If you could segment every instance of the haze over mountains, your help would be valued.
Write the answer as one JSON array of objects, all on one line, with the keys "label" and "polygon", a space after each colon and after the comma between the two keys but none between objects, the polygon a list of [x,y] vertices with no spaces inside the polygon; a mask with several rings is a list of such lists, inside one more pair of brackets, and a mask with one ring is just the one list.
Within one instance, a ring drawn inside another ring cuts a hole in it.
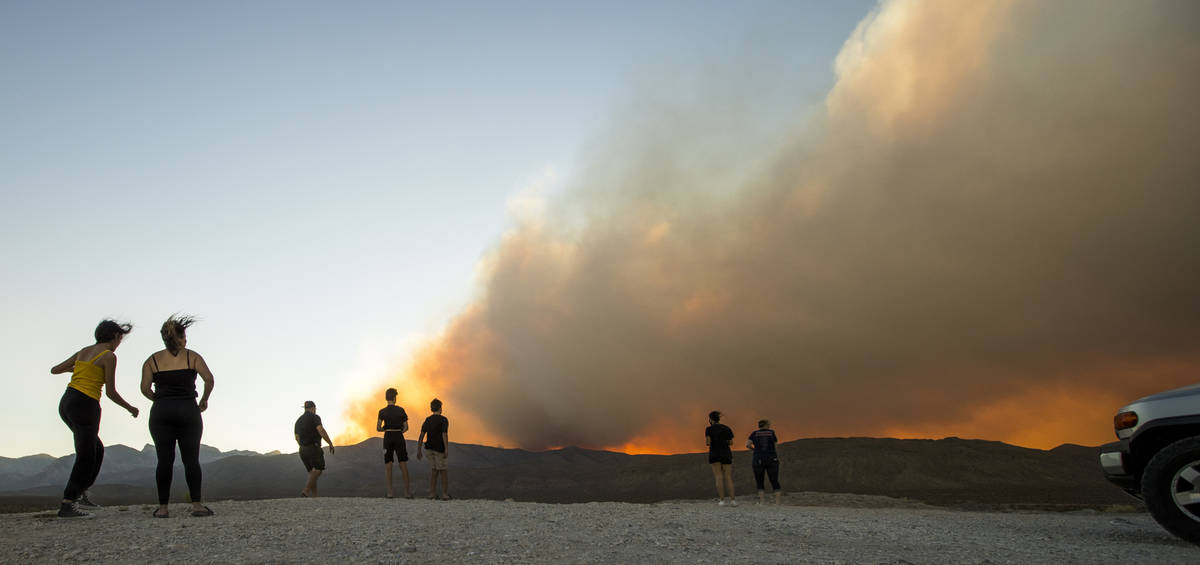
[{"label": "haze over mountains", "polygon": [[[785,490],[866,494],[899,497],[940,505],[1026,506],[1071,508],[1130,503],[1131,499],[1104,480],[1096,463],[1097,448],[1066,445],[1047,451],[1017,447],[997,442],[951,438],[939,440],[909,440],[866,438],[817,438],[780,443],[781,480]],[[552,502],[620,501],[643,502],[714,497],[713,482],[705,454],[639,455],[571,448],[540,452],[453,443],[449,455],[452,494],[457,497]],[[204,493],[206,500],[295,497],[304,484],[305,472],[295,453],[221,452],[205,445],[200,454],[204,472]],[[101,504],[151,503],[156,499],[154,477],[156,458],[151,445],[139,451],[122,445],[107,446],[104,466],[93,493]],[[337,447],[319,484],[324,496],[383,496],[382,439],[372,438],[358,444]],[[59,496],[75,457],[32,456],[0,459],[0,503],[14,510],[13,501]],[[748,451],[735,452],[735,484],[740,495],[754,492]],[[428,495],[428,462],[415,460],[415,442],[408,441],[414,495]],[[177,465],[172,497],[176,501],[187,500],[182,468]]]}]

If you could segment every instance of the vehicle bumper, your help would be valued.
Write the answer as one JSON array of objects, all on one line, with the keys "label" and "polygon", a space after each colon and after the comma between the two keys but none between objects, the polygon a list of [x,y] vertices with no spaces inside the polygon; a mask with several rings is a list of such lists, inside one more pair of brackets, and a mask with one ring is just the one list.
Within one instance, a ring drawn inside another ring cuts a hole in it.
[{"label": "vehicle bumper", "polygon": [[1119,441],[1103,445],[1100,449],[1099,461],[1106,479],[1118,486],[1133,496],[1141,498],[1139,479],[1127,463],[1131,458],[1127,439]]}]

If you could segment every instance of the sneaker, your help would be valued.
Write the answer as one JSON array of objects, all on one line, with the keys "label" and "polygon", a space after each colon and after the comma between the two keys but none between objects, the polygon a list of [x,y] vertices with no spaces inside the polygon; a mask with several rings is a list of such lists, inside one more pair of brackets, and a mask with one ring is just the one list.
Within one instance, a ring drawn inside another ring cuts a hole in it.
[{"label": "sneaker", "polygon": [[731,505],[729,506],[737,507],[738,505],[737,501],[732,499],[731,499],[729,504]]},{"label": "sneaker", "polygon": [[718,505],[721,506],[726,506],[726,503],[724,499],[723,499],[719,501]]},{"label": "sneaker", "polygon": [[78,505],[82,507],[93,508],[100,508],[101,506],[97,504],[90,500],[89,496],[89,492],[85,491],[77,501]]},{"label": "sneaker", "polygon": [[79,510],[78,503],[73,502],[69,503],[61,503],[60,509],[57,514],[58,517],[63,518],[93,518],[92,514]]}]

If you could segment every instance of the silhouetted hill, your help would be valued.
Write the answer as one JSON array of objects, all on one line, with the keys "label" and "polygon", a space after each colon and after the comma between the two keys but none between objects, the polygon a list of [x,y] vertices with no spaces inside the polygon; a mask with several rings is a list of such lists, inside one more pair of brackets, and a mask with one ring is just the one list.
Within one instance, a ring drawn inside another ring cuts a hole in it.
[{"label": "silhouetted hill", "polygon": [[[1128,503],[1133,501],[1104,480],[1097,463],[1098,448],[1064,445],[1049,451],[1021,448],[998,442],[952,438],[937,440],[905,440],[870,438],[824,438],[798,440],[778,445],[784,490],[868,494],[908,498],[938,505],[984,506],[1078,507]],[[558,502],[607,501],[645,502],[714,497],[713,479],[705,454],[635,455],[575,448],[538,452],[453,443],[449,455],[451,491],[456,497]],[[295,497],[304,484],[305,472],[296,454],[226,454],[207,447],[204,468],[204,495],[209,500]],[[374,437],[356,445],[338,447],[334,456],[325,455],[328,467],[319,483],[323,496],[381,496],[383,492],[382,440]],[[111,502],[153,502],[155,457],[151,445],[140,451],[121,446],[107,447],[104,467],[94,491],[97,498]],[[59,496],[74,456],[52,461],[32,486],[29,479],[17,480],[48,455],[0,461],[0,484],[6,485],[3,495]],[[754,492],[749,452],[735,452],[735,488],[741,495]],[[408,441],[414,494],[425,497],[428,491],[428,464],[415,459],[415,442]],[[172,494],[176,500],[186,500],[182,469],[177,466]]]}]

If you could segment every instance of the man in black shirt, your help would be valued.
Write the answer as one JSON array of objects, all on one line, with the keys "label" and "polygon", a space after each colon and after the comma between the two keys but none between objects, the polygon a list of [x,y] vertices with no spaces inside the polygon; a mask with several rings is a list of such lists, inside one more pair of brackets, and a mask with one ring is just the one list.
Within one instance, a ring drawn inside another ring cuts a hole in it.
[{"label": "man in black shirt", "polygon": [[709,448],[709,462],[714,474],[719,501],[719,505],[723,506],[727,504],[725,499],[726,493],[729,498],[728,505],[737,506],[732,477],[732,454],[731,447],[734,436],[732,430],[723,424],[719,424],[722,414],[718,411],[712,411],[709,415],[710,424],[705,430],[706,442]]},{"label": "man in black shirt", "polygon": [[316,413],[316,404],[310,400],[304,403],[305,413],[300,416],[294,425],[294,434],[299,447],[299,455],[308,473],[306,485],[300,494],[305,497],[318,497],[317,480],[325,468],[324,456],[320,446],[322,437],[328,444],[329,453],[333,455],[335,450],[332,442],[323,426],[320,418]]},{"label": "man in black shirt", "polygon": [[774,493],[774,504],[779,505],[782,493],[781,486],[778,479],[779,467],[779,462],[776,451],[777,437],[775,433],[770,427],[770,422],[766,419],[758,421],[758,429],[751,433],[745,447],[754,449],[752,467],[758,492],[759,504],[765,503],[764,474],[770,479]]},{"label": "man in black shirt", "polygon": [[393,454],[401,470],[404,487],[405,497],[412,498],[407,463],[408,459],[404,434],[408,429],[408,417],[404,409],[396,405],[397,392],[396,388],[388,388],[384,394],[388,405],[379,411],[377,423],[377,431],[384,432],[383,444],[387,493],[387,498],[394,498],[394,493],[392,468]]},{"label": "man in black shirt", "polygon": [[419,461],[423,456],[423,448],[429,452],[431,470],[430,477],[430,499],[436,499],[438,477],[442,476],[442,500],[449,500],[448,489],[448,474],[446,461],[448,453],[448,419],[441,415],[442,402],[435,398],[430,402],[430,407],[433,414],[426,418],[423,423],[417,445],[417,457]]}]

